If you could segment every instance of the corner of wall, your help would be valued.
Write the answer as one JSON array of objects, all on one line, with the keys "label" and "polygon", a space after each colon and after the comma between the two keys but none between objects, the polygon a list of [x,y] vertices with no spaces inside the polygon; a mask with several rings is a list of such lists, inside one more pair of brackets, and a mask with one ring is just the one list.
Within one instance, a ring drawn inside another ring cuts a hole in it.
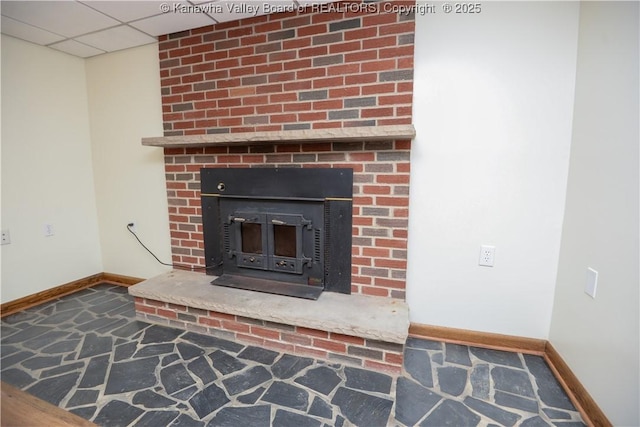
[{"label": "corner of wall", "polygon": [[[639,138],[638,118],[640,114],[639,53],[640,8],[636,2],[585,2],[581,4],[573,130],[566,202],[552,320],[550,330],[550,341],[614,425],[638,425],[640,421],[637,404],[640,399],[640,273],[639,223],[640,213]],[[599,271],[595,299],[586,294],[587,267]]]},{"label": "corner of wall", "polygon": [[162,121],[160,81],[157,43],[94,57],[86,60],[87,75],[86,82],[88,92],[91,133],[92,156],[100,232],[100,242],[104,270],[113,273],[146,278],[159,274],[167,270],[142,248],[126,228],[126,224],[135,220],[137,233],[142,241],[164,262],[171,262],[168,214],[164,174],[164,157],[162,149],[153,147],[142,147],[141,137],[161,136],[163,132]]},{"label": "corner of wall", "polygon": [[[98,235],[88,119],[88,109],[83,60],[60,52],[2,35],[2,228],[11,230],[11,243],[2,247],[2,301],[11,300],[102,271]],[[46,236],[44,232],[45,224],[52,225],[54,235]]]}]

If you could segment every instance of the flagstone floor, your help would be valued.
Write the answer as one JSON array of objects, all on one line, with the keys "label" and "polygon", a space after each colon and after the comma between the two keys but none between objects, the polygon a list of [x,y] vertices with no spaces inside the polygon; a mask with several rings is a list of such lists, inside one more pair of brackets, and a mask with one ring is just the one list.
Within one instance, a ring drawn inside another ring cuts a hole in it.
[{"label": "flagstone floor", "polygon": [[405,373],[397,378],[378,372],[282,353],[187,331],[136,321],[132,299],[125,288],[102,284],[4,318],[1,323],[1,380],[102,426],[360,426],[365,427],[388,426],[584,426],[581,418],[541,357],[409,338],[405,347]]}]

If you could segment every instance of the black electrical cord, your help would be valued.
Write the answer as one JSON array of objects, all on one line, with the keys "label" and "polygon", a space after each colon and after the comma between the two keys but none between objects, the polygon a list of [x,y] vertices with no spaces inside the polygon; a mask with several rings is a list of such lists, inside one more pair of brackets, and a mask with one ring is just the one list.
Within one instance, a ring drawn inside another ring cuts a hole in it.
[{"label": "black electrical cord", "polygon": [[137,235],[132,229],[134,223],[129,223],[126,227],[129,232],[134,236],[141,246],[155,258],[160,264],[171,267],[176,268],[195,270],[205,270],[208,268],[207,266],[203,267],[196,267],[188,265],[175,264],[171,263],[166,263],[162,261],[143,243]]}]

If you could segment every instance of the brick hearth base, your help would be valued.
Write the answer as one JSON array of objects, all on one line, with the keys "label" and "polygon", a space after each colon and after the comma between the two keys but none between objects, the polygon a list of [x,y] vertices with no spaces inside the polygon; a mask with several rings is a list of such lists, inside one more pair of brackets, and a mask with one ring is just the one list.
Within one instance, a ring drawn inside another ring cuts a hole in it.
[{"label": "brick hearth base", "polygon": [[136,316],[141,320],[195,331],[276,350],[399,374],[402,369],[404,343],[407,337],[409,322],[407,304],[399,300],[361,295],[346,295],[328,292],[323,293],[317,301],[313,301],[216,286],[209,284],[215,277],[193,272],[174,270],[130,287],[128,292],[135,297]]}]

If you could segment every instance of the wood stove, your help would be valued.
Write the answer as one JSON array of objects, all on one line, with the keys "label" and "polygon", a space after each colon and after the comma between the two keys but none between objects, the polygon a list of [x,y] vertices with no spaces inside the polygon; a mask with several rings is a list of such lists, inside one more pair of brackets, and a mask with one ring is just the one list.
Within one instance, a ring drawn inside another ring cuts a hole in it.
[{"label": "wood stove", "polygon": [[352,206],[353,170],[340,168],[313,169],[293,168],[232,168],[228,169],[202,168],[201,175],[202,214],[207,274],[218,276],[211,284],[312,299],[317,299],[324,290],[350,294],[351,286]]}]

